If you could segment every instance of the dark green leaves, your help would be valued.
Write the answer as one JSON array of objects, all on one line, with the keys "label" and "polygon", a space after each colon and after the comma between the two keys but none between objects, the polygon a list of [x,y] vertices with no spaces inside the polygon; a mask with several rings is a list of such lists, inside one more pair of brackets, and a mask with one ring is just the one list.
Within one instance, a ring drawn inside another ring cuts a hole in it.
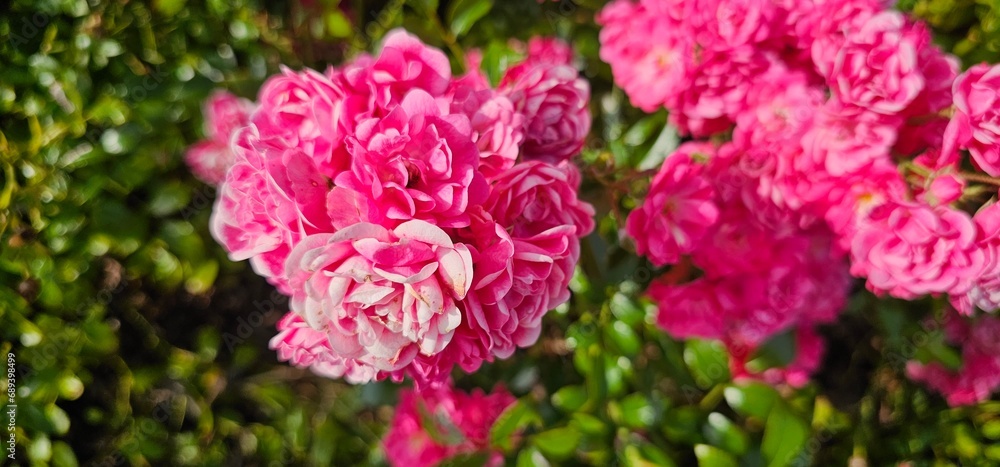
[{"label": "dark green leaves", "polygon": [[452,32],[459,37],[465,35],[479,19],[483,18],[490,10],[493,6],[493,0],[454,0],[450,5],[447,17],[448,23]]}]

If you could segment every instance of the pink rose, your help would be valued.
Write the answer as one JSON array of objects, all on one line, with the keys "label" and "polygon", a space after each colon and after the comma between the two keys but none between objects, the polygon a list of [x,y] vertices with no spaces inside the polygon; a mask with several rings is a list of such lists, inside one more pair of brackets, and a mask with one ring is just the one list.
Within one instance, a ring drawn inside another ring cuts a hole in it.
[{"label": "pink rose", "polygon": [[343,229],[334,234],[317,234],[304,238],[290,254],[286,263],[292,295],[291,308],[313,328],[327,335],[333,352],[342,359],[352,359],[381,371],[398,371],[407,366],[417,354],[432,355],[442,352],[463,319],[458,303],[466,296],[472,281],[473,269],[471,254],[464,244],[455,244],[443,230],[424,221],[412,220],[403,223],[391,231],[375,224],[361,223]]},{"label": "pink rose", "polygon": [[840,51],[827,77],[828,82],[835,96],[845,104],[888,115],[901,113],[913,104],[925,89],[927,82],[921,68],[920,58],[922,48],[929,44],[929,33],[922,24],[909,22],[900,12],[886,11],[869,18],[857,33],[849,36]]},{"label": "pink rose", "polygon": [[868,278],[868,288],[877,293],[887,293],[897,298],[912,299],[923,295],[941,293],[962,294],[967,292],[986,265],[986,256],[976,245],[976,228],[971,218],[963,212],[944,206],[936,208],[914,202],[893,200],[873,209],[861,223],[854,237],[851,251],[853,275]]},{"label": "pink rose", "polygon": [[516,109],[525,117],[524,131],[525,139],[520,151],[524,160],[539,160],[555,164],[570,158],[582,149],[591,125],[591,117],[589,108],[590,90],[588,82],[580,77],[575,69],[569,66],[555,66],[548,64],[533,64],[526,62],[507,70],[500,84],[500,89],[514,104]]},{"label": "pink rose", "polygon": [[663,281],[653,281],[646,292],[652,300],[660,306],[656,318],[657,324],[671,335],[678,338],[695,338],[722,339],[726,334],[726,314],[719,311],[724,309],[720,299],[725,302],[725,298],[720,296],[713,284],[704,279],[698,279],[684,284],[673,284]]},{"label": "pink rose", "polygon": [[976,277],[970,290],[965,294],[956,295],[951,297],[952,303],[958,311],[966,315],[972,315],[976,308],[985,312],[992,313],[1000,308],[1000,204],[994,203],[981,209],[973,218],[977,228],[977,241],[978,249],[986,256],[987,264],[982,274]]},{"label": "pink rose", "polygon": [[782,0],[788,7],[790,11],[786,18],[789,31],[794,31],[793,43],[806,60],[812,62],[815,71],[823,76],[827,76],[836,60],[839,51],[848,38],[854,36],[864,25],[867,20],[887,7],[886,0]]},{"label": "pink rose", "polygon": [[990,315],[982,315],[972,323],[959,316],[948,315],[944,324],[945,336],[949,342],[962,347],[962,365],[958,370],[952,370],[937,362],[923,364],[917,361],[910,361],[906,368],[908,376],[915,381],[921,382],[942,394],[951,406],[971,405],[987,400],[1000,386],[1000,359],[996,336],[1000,334],[1000,319]]},{"label": "pink rose", "polygon": [[515,166],[497,177],[490,197],[484,206],[500,226],[504,226],[512,239],[514,248],[512,263],[513,284],[504,297],[502,306],[517,316],[517,330],[512,334],[515,346],[525,347],[534,343],[540,332],[540,320],[545,313],[569,299],[568,285],[579,257],[579,239],[589,234],[594,228],[593,207],[577,198],[580,176],[574,166],[564,163],[557,167],[539,161],[529,161]]},{"label": "pink rose", "polygon": [[1000,104],[1000,66],[993,66],[983,63],[972,67],[955,80],[953,88],[955,111],[946,131],[946,151],[956,147],[967,149],[977,167],[992,176],[1000,176]]},{"label": "pink rose", "polygon": [[465,312],[465,318],[477,341],[482,343],[482,349],[500,358],[506,358],[512,355],[517,346],[514,337],[518,332],[520,322],[518,313],[508,307],[505,298],[509,294],[514,281],[513,261],[515,246],[506,229],[481,208],[477,206],[477,211],[473,213],[470,227],[456,232],[460,239],[468,244],[471,252],[474,266],[472,289],[461,304]]},{"label": "pink rose", "polygon": [[409,219],[421,219],[433,222],[440,227],[458,227],[468,225],[468,208],[484,201],[488,190],[485,180],[478,170],[480,155],[472,140],[469,119],[463,115],[443,114],[431,96],[420,90],[415,90],[405,97],[402,103],[382,118],[372,117],[359,122],[355,134],[348,139],[349,152],[353,157],[351,169],[335,178],[335,185],[363,194],[369,201],[369,221],[390,226]]},{"label": "pink rose", "polygon": [[[416,392],[408,390],[402,391],[390,428],[383,441],[386,457],[390,465],[404,467],[432,467],[447,459],[459,455],[490,450],[489,431],[503,411],[515,402],[514,397],[502,387],[498,387],[488,396],[480,388],[469,394],[450,387]],[[503,465],[503,455],[498,452],[492,452],[486,465],[491,466]],[[433,422],[433,426],[425,425]]]},{"label": "pink rose", "polygon": [[234,164],[234,155],[229,143],[236,131],[249,124],[249,116],[255,105],[224,90],[215,90],[203,105],[206,139],[191,146],[185,156],[185,160],[195,175],[205,183],[216,186],[223,182],[227,171]]},{"label": "pink rose", "polygon": [[398,99],[401,99],[415,89],[422,90],[431,95],[437,97],[445,93],[451,81],[451,68],[448,59],[439,49],[427,46],[416,37],[401,29],[396,29],[386,34],[380,54],[372,65],[371,78],[376,85],[388,89],[390,93]]},{"label": "pink rose", "polygon": [[656,265],[675,264],[682,255],[690,253],[699,246],[700,242],[718,218],[719,212],[714,200],[715,194],[713,187],[702,175],[702,165],[694,160],[695,155],[705,158],[711,157],[715,150],[710,143],[686,143],[668,156],[653,180],[644,203],[629,215],[625,229],[635,242],[637,254],[646,255]]},{"label": "pink rose", "polygon": [[280,141],[262,139],[253,125],[240,130],[234,138],[235,163],[228,172],[225,181],[219,188],[210,225],[212,235],[228,251],[230,259],[237,261],[249,259],[255,271],[264,277],[284,293],[289,293],[284,267],[285,260],[292,248],[304,235],[329,231],[330,222],[325,203],[327,180],[319,173],[312,158],[297,148],[288,148]]},{"label": "pink rose", "polygon": [[263,139],[281,141],[287,147],[293,147],[310,156],[321,173],[327,176],[333,176],[347,168],[349,161],[342,148],[342,141],[350,133],[352,125],[343,112],[345,91],[324,74],[308,69],[297,72],[283,67],[281,74],[268,79],[261,88],[258,95],[258,108],[250,118]]},{"label": "pink rose", "polygon": [[532,37],[529,41],[527,47],[527,56],[526,61],[534,64],[561,65],[572,65],[573,61],[573,51],[569,44],[561,39],[553,37]]},{"label": "pink rose", "polygon": [[572,227],[572,234],[582,238],[594,229],[594,211],[591,205],[578,199],[580,175],[576,167],[568,163],[554,165],[537,161],[528,161],[516,165],[494,179],[492,192],[484,206],[494,217],[499,224],[506,227],[512,238],[526,239],[554,228]]},{"label": "pink rose", "polygon": [[277,324],[278,334],[271,339],[269,346],[278,353],[279,360],[286,361],[299,368],[308,368],[316,374],[330,378],[344,378],[353,384],[362,384],[378,379],[382,376],[373,368],[352,360],[343,359],[333,352],[327,334],[313,329],[297,314],[289,312]]},{"label": "pink rose", "polygon": [[664,105],[668,108],[676,108],[680,94],[689,86],[693,69],[693,44],[685,35],[680,20],[683,16],[679,2],[617,0],[610,3],[598,13],[596,20],[602,27],[600,33],[600,58],[611,66],[615,83],[625,91],[633,105],[647,112],[651,112]]},{"label": "pink rose", "polygon": [[473,133],[472,138],[479,150],[480,155],[479,170],[488,179],[512,167],[516,161],[519,153],[519,148],[524,139],[523,118],[515,109],[510,100],[491,89],[475,90],[467,86],[463,86],[456,89],[451,106],[452,113],[464,114],[469,117]]}]

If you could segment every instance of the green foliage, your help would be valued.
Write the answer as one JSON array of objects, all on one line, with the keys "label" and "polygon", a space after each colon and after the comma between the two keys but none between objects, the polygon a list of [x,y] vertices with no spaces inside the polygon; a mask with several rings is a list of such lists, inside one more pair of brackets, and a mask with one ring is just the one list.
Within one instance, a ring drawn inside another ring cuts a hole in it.
[{"label": "green foliage", "polygon": [[[571,304],[548,314],[540,343],[473,375],[455,375],[458,386],[491,388],[500,380],[520,398],[493,427],[489,439],[514,465],[690,465],[715,466],[844,465],[852,459],[883,466],[907,460],[917,465],[994,465],[1000,461],[1000,401],[955,410],[905,379],[903,366],[910,358],[956,364],[954,350],[915,323],[941,306],[931,301],[908,305],[878,302],[861,293],[838,324],[822,331],[832,346],[817,382],[799,390],[732,381],[724,347],[713,341],[675,341],[656,328],[640,292],[657,272],[620,243],[618,229],[648,182],[648,174],[679,141],[662,112],[648,116],[630,107],[598,56],[598,29],[591,18],[604,1],[467,0],[151,1],[14,0],[0,14],[0,288],[0,352],[16,354],[18,371],[18,457],[38,465],[216,465],[224,463],[299,465],[384,464],[378,442],[392,413],[397,388],[389,382],[359,387],[320,378],[278,363],[266,343],[288,302],[245,266],[228,261],[206,230],[214,191],[194,180],[180,161],[185,147],[200,137],[200,103],[214,87],[224,87],[248,97],[279,64],[320,67],[362,50],[373,50],[386,31],[402,25],[449,53],[460,71],[466,49],[480,48],[487,76],[495,82],[520,53],[508,40],[552,33],[571,40],[593,92],[594,130],[581,162],[586,178],[582,195],[598,208],[599,231],[585,240]],[[969,63],[996,60],[1000,37],[1000,2],[992,0],[909,0],[900,3],[934,24],[939,40]],[[762,368],[787,364],[794,336],[778,336],[751,360]],[[479,465],[480,453],[450,461],[450,465]],[[451,436],[445,419],[440,436]]]}]

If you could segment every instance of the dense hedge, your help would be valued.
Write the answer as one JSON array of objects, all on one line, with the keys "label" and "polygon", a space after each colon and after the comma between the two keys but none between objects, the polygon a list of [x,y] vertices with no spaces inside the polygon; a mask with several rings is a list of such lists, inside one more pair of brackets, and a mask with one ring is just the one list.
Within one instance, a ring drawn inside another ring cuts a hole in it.
[{"label": "dense hedge", "polygon": [[[278,65],[322,67],[358,50],[372,50],[385,31],[400,25],[458,57],[471,47],[481,48],[491,78],[514,53],[507,39],[553,33],[572,40],[593,90],[594,130],[583,158],[588,168],[583,195],[598,207],[599,231],[588,239],[571,306],[550,314],[540,343],[511,360],[455,380],[460,387],[489,387],[501,380],[523,403],[525,415],[507,424],[520,427],[518,465],[531,465],[539,456],[594,464],[719,465],[764,465],[786,455],[800,463],[844,465],[851,457],[877,466],[910,459],[918,465],[987,465],[1000,462],[1000,401],[950,410],[942,399],[905,380],[901,366],[922,351],[947,356],[937,331],[922,329],[915,323],[941,303],[885,304],[862,292],[837,324],[823,330],[831,346],[817,382],[800,391],[778,391],[762,384],[730,386],[725,354],[712,342],[672,340],[645,319],[648,305],[638,298],[653,269],[618,245],[619,210],[634,205],[628,194],[644,182],[634,173],[656,165],[645,159],[653,144],[670,144],[663,113],[648,116],[630,108],[597,55],[596,0],[549,2],[460,0],[318,1],[156,1],[17,0],[3,3],[0,34],[0,353],[17,356],[18,459],[56,465],[267,464],[350,464],[384,462],[378,446],[398,391],[392,382],[356,387],[281,365],[267,347],[276,320],[287,308],[284,298],[242,264],[231,263],[206,230],[215,190],[194,180],[180,158],[185,148],[201,136],[200,104],[213,88],[224,87],[249,98]],[[967,62],[1000,61],[1000,0],[904,0],[899,3],[934,24],[939,39]],[[491,4],[487,17],[476,22],[475,8]]]}]

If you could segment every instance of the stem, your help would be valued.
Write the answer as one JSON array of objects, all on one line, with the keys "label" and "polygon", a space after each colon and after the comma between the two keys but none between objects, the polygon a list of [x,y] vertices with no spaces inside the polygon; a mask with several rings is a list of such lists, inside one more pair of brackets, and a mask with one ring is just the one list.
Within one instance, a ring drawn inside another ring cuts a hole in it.
[{"label": "stem", "polygon": [[961,172],[959,175],[966,180],[969,181],[1000,186],[1000,178],[990,176],[976,173]]}]

